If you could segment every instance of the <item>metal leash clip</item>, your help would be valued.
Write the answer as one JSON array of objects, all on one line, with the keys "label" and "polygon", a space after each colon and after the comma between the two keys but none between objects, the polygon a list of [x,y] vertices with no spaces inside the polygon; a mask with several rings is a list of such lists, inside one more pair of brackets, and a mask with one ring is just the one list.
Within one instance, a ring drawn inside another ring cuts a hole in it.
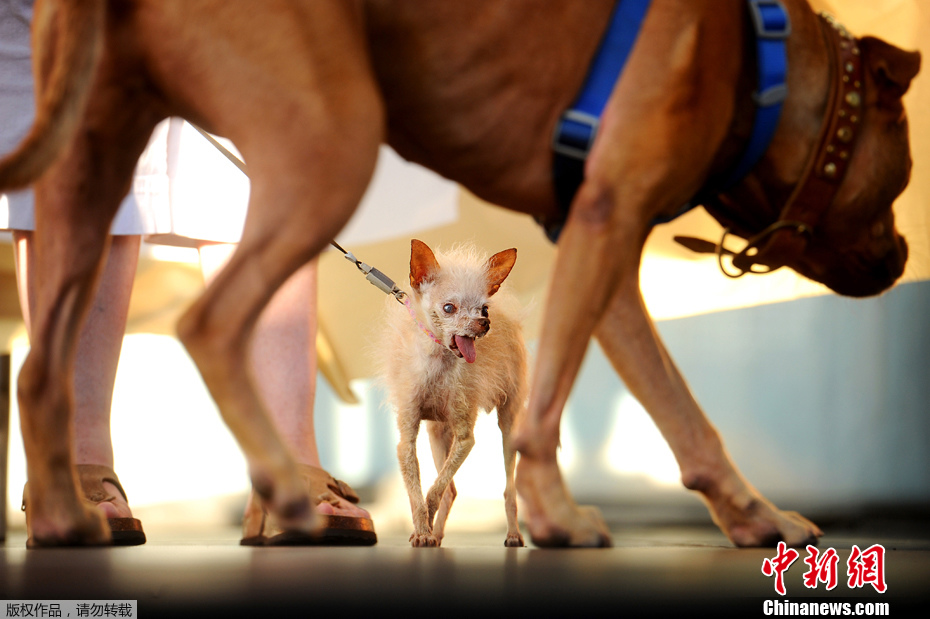
[{"label": "metal leash clip", "polygon": [[383,292],[392,296],[403,305],[406,293],[398,287],[394,281],[378,269],[358,260],[351,252],[347,251],[333,241],[331,244],[343,254],[345,258],[354,264],[366,276],[366,280]]}]

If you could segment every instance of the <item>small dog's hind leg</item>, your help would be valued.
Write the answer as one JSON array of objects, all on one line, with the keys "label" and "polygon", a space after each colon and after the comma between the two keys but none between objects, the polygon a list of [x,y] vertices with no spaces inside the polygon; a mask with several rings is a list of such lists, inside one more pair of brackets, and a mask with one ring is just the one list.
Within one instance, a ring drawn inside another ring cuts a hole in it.
[{"label": "small dog's hind leg", "polygon": [[502,434],[503,453],[505,474],[505,483],[504,498],[508,529],[504,546],[509,547],[523,547],[525,543],[519,528],[517,513],[517,498],[514,478],[516,459],[516,450],[513,445],[511,434],[513,422],[513,407],[509,400],[498,407],[498,424]]}]

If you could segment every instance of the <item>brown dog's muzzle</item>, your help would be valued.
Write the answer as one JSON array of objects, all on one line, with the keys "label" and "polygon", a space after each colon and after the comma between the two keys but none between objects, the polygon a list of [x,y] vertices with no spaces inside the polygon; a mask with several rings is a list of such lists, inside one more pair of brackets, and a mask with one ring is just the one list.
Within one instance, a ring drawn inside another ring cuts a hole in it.
[{"label": "brown dog's muzzle", "polygon": [[901,235],[894,233],[894,237],[880,245],[872,243],[867,249],[854,249],[839,253],[834,250],[820,249],[813,243],[806,253],[800,264],[792,265],[795,270],[809,278],[822,283],[838,294],[853,297],[865,297],[879,294],[891,287],[903,274],[908,256],[908,244]]}]

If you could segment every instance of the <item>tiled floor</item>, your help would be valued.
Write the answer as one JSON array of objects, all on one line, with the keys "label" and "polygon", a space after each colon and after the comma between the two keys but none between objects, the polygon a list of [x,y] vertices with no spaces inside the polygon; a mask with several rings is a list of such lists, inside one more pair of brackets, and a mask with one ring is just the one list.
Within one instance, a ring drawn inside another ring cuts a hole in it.
[{"label": "tiled floor", "polygon": [[[823,584],[808,590],[803,583],[805,550],[785,574],[786,597],[775,594],[774,579],[761,574],[763,559],[775,557],[775,549],[734,550],[717,530],[705,526],[625,527],[615,529],[613,549],[582,550],[504,549],[503,535],[450,531],[441,549],[411,549],[402,533],[381,534],[378,545],[370,548],[248,548],[238,546],[238,531],[232,527],[204,533],[188,530],[148,530],[149,543],[136,548],[25,550],[23,533],[12,533],[0,551],[0,598],[27,600],[137,600],[140,616],[308,616],[318,610],[430,612],[430,616],[456,615],[468,611],[502,610],[574,616],[594,609],[628,617],[648,615],[670,616],[712,613],[764,616],[763,601],[842,602],[871,604],[888,602],[892,616],[907,616],[925,609],[930,587],[930,525],[926,521],[843,523],[826,529],[819,550],[837,549],[839,585],[827,593]],[[886,594],[879,595],[871,585],[851,589],[847,583],[847,560],[854,543],[862,550],[877,543],[884,547]]]}]

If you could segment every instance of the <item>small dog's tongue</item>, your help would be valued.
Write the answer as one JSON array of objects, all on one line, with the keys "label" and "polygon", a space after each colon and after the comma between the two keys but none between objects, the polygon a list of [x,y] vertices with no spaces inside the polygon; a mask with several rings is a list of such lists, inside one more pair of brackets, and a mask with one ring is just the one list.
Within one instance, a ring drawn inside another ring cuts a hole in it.
[{"label": "small dog's tongue", "polygon": [[468,363],[474,363],[476,359],[475,343],[474,339],[458,335],[455,335],[454,338],[456,345]]}]

